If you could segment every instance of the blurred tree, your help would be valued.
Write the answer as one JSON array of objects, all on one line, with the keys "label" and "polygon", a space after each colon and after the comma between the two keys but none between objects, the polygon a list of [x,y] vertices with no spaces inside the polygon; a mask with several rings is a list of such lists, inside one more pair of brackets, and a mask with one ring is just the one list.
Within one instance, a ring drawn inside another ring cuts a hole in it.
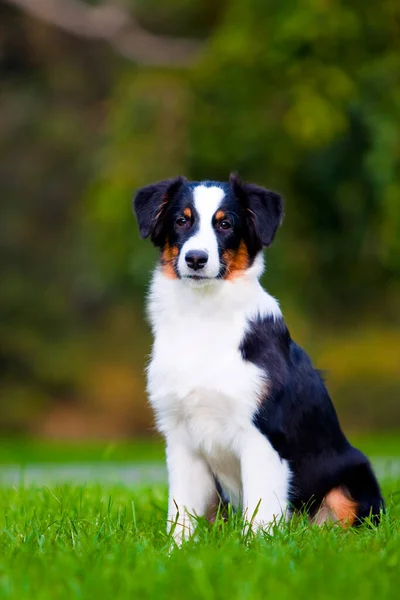
[{"label": "blurred tree", "polygon": [[0,228],[0,265],[2,276],[0,291],[0,362],[2,374],[0,390],[2,400],[1,421],[17,427],[23,426],[49,397],[70,397],[75,390],[80,363],[75,341],[76,333],[82,325],[80,317],[81,305],[78,284],[82,271],[80,247],[78,243],[79,221],[79,205],[92,168],[91,160],[97,141],[102,117],[105,94],[112,84],[113,57],[99,48],[95,49],[41,23],[24,17],[1,4],[0,33],[0,70],[2,85],[0,108],[0,177],[2,193]]},{"label": "blurred tree", "polygon": [[184,39],[152,34],[141,26],[131,12],[121,6],[116,6],[106,2],[91,6],[80,0],[37,0],[33,3],[29,0],[4,0],[9,3],[23,9],[29,14],[74,36],[89,40],[102,41],[109,44],[123,56],[140,64],[159,65],[178,64],[190,61],[198,49],[198,44],[193,40]]}]

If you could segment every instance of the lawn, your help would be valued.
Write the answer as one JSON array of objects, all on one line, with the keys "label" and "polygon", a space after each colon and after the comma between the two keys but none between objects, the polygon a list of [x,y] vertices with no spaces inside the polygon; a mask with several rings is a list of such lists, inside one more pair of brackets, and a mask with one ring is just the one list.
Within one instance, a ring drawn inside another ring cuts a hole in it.
[{"label": "lawn", "polygon": [[[32,438],[11,437],[0,439],[0,465],[13,464],[19,465],[45,463],[71,463],[94,462],[98,463],[111,461],[125,463],[154,461],[158,462],[164,460],[164,444],[159,437],[131,440],[118,440],[114,442],[97,440],[89,441],[74,440],[68,441],[49,440]],[[400,443],[398,450],[400,456]]]},{"label": "lawn", "polygon": [[[63,441],[16,437],[0,439],[0,465],[12,464],[23,465],[30,463],[68,463],[91,462],[105,462],[109,461],[122,463],[143,462],[158,462],[164,460],[164,445],[161,439],[157,437],[141,439],[117,441],[113,442],[105,441]],[[349,440],[369,456],[378,457],[400,457],[400,431],[394,431],[377,434],[348,434]]]},{"label": "lawn", "polygon": [[345,531],[334,527],[314,528],[301,519],[276,529],[273,534],[242,538],[238,520],[212,526],[200,521],[197,542],[187,542],[183,549],[168,553],[169,541],[164,532],[166,493],[165,485],[131,490],[121,486],[78,486],[11,488],[0,489],[0,531],[1,539],[0,566],[0,596],[1,600],[116,599],[204,599],[254,600],[268,598],[286,599],[301,598],[382,600],[396,598],[400,588],[400,482],[392,481],[384,484],[384,494],[388,503],[388,512],[379,528],[362,527]]}]

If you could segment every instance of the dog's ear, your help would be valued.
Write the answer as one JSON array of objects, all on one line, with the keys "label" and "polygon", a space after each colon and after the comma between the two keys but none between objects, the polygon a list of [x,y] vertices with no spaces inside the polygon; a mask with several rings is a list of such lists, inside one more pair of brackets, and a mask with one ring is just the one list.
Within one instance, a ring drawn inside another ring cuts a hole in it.
[{"label": "dog's ear", "polygon": [[133,204],[134,210],[138,221],[140,234],[142,238],[146,238],[150,236],[152,241],[155,246],[161,246],[163,243],[163,221],[170,201],[180,188],[187,180],[183,177],[176,177],[153,184],[148,185],[138,190],[135,196]]},{"label": "dog's ear", "polygon": [[232,190],[239,201],[246,221],[250,236],[258,247],[267,247],[271,245],[278,228],[282,221],[283,217],[283,202],[281,196],[274,192],[259,186],[242,182],[236,173],[232,173],[229,180]]}]

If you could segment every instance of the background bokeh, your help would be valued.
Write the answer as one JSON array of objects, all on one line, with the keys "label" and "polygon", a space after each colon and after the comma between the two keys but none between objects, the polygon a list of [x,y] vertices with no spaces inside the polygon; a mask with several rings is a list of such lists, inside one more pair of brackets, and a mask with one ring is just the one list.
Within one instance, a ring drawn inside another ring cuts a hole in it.
[{"label": "background bokeh", "polygon": [[0,0],[0,270],[0,429],[4,434],[19,433],[61,438],[119,438],[153,433],[152,417],[145,398],[143,369],[150,349],[150,336],[144,318],[144,292],[156,255],[149,244],[140,240],[130,206],[134,190],[147,183],[182,173],[192,179],[226,179],[234,169],[244,178],[279,191],[284,195],[286,219],[268,255],[264,285],[280,300],[292,335],[309,351],[316,366],[323,369],[342,421],[352,431],[400,428],[400,2],[383,0],[377,4],[351,0],[127,0],[107,5],[100,0]]}]

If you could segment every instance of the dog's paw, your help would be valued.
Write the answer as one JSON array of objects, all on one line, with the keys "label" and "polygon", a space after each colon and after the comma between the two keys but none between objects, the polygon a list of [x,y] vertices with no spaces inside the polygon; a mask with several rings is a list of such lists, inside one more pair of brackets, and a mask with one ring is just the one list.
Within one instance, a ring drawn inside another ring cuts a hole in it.
[{"label": "dog's paw", "polygon": [[178,513],[175,517],[169,518],[168,521],[167,531],[170,537],[170,543],[171,549],[178,547],[178,548],[193,535],[194,530],[194,526],[192,517],[186,513],[182,514]]}]

